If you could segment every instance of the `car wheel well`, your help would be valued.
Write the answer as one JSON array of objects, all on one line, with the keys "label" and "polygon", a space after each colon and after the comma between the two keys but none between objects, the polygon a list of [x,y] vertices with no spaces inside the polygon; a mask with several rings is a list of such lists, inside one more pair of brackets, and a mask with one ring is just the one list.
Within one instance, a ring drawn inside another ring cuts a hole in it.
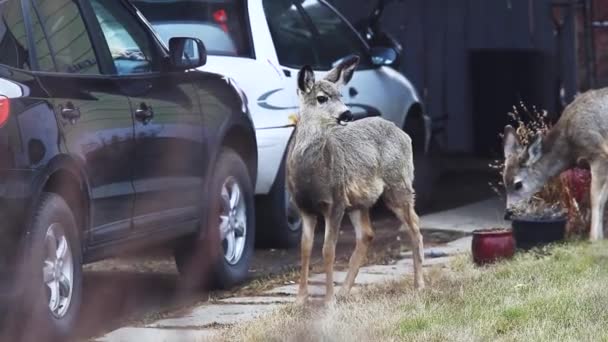
[{"label": "car wheel well", "polygon": [[425,147],[427,130],[426,129],[426,125],[424,117],[424,112],[421,103],[414,103],[409,109],[404,124],[403,129],[410,137],[412,141],[414,152],[424,152]]},{"label": "car wheel well", "polygon": [[88,217],[87,212],[87,196],[83,191],[80,183],[73,173],[65,170],[57,170],[47,180],[42,191],[45,192],[54,193],[60,196],[65,200],[75,217],[76,222],[79,228],[80,233],[84,232],[87,226],[87,221]]},{"label": "car wheel well", "polygon": [[248,132],[241,128],[235,127],[228,131],[222,143],[222,147],[227,147],[235,151],[243,160],[246,163],[251,179],[255,182],[257,174],[257,167],[256,146],[247,139]]}]

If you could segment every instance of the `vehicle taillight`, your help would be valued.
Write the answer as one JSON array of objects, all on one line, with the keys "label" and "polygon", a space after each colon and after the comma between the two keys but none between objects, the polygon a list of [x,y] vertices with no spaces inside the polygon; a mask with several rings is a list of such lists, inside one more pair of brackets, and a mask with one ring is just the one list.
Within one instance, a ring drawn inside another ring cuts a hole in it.
[{"label": "vehicle taillight", "polygon": [[10,101],[9,99],[5,97],[0,95],[0,127],[4,126],[4,125],[8,120],[10,112]]},{"label": "vehicle taillight", "polygon": [[228,29],[226,24],[227,20],[227,14],[225,10],[223,9],[219,9],[214,12],[213,15],[214,20],[216,21],[223,30],[223,31],[228,32]]}]

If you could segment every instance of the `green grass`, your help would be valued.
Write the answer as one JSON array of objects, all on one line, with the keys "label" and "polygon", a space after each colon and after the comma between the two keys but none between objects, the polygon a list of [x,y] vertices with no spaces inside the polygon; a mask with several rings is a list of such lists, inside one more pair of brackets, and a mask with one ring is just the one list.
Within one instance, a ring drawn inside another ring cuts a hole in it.
[{"label": "green grass", "polygon": [[608,341],[608,242],[592,243],[576,243],[518,255],[514,260],[482,268],[474,267],[468,255],[457,258],[448,270],[426,269],[427,289],[421,292],[413,291],[409,281],[388,284],[368,289],[328,309],[285,307],[274,314],[263,317],[251,324],[235,327],[225,332],[224,339],[263,341],[307,340],[314,341],[384,340],[407,341]]},{"label": "green grass", "polygon": [[[548,340],[591,340],[608,339],[608,247],[604,243],[596,245],[582,244],[550,249],[548,255],[531,254],[520,256],[514,260],[483,270],[476,269],[462,259],[451,276],[440,277],[434,286],[421,297],[423,306],[418,310],[409,310],[410,317],[400,318],[396,332],[400,339],[411,340],[425,339],[430,340]],[[427,322],[424,329],[412,330],[412,320]]]}]

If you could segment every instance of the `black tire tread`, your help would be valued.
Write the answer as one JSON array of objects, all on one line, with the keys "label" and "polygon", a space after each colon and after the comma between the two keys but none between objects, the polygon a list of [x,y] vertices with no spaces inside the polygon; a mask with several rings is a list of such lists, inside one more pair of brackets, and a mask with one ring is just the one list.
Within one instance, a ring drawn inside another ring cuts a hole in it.
[{"label": "black tire tread", "polygon": [[221,246],[219,246],[219,231],[215,232],[212,215],[206,215],[208,219],[205,227],[199,236],[190,237],[176,247],[175,254],[175,259],[178,270],[182,276],[182,285],[191,289],[211,287],[223,289],[230,288],[246,280],[254,249],[255,225],[255,219],[253,193],[253,186],[245,162],[235,151],[229,148],[223,148],[217,160],[215,168],[211,177],[208,202],[212,203],[216,187],[230,174],[238,179],[241,187],[241,195],[246,196],[248,221],[247,231],[248,237],[241,261],[233,266],[226,263],[221,252]]},{"label": "black tire tread", "polygon": [[[73,334],[82,301],[82,251],[75,216],[65,200],[57,194],[46,192],[41,194],[36,205],[33,209],[29,227],[24,238],[24,246],[20,259],[20,267],[17,277],[17,282],[23,284],[23,291],[20,300],[21,307],[16,319],[23,321],[8,327],[16,329],[13,333],[19,334],[24,341],[36,340],[55,341],[65,341]],[[53,317],[46,306],[39,302],[42,295],[39,291],[42,284],[31,280],[37,277],[35,272],[40,272],[36,260],[41,256],[32,252],[42,249],[40,244],[44,244],[46,226],[55,220],[62,221],[71,246],[72,257],[74,261],[74,284],[70,311],[60,320]],[[35,325],[35,329],[30,329],[31,325]]]},{"label": "black tire tread", "polygon": [[257,223],[258,231],[256,238],[257,245],[262,247],[286,249],[296,247],[300,242],[301,231],[292,231],[287,226],[287,218],[285,205],[285,188],[286,184],[285,173],[285,158],[284,158],[278,171],[275,181],[267,195],[259,196],[256,202],[256,212],[261,213],[268,213],[265,215],[258,215]]}]

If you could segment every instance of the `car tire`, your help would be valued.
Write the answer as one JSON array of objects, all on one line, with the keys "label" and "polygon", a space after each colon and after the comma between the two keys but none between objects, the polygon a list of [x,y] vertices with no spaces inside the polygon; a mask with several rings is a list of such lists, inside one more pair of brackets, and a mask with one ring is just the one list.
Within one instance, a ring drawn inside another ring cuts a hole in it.
[{"label": "car tire", "polygon": [[419,156],[414,155],[414,164],[415,170],[414,187],[416,194],[416,209],[422,211],[427,209],[432,206],[435,187],[441,173],[441,155],[439,146],[435,139],[431,139],[428,152]]},{"label": "car tire", "polygon": [[255,221],[253,187],[246,165],[238,154],[231,149],[225,148],[220,153],[209,183],[209,190],[206,202],[206,225],[202,228],[198,237],[192,238],[178,245],[175,251],[175,259],[177,267],[182,276],[183,285],[192,288],[196,288],[212,286],[216,288],[225,289],[232,287],[246,280],[253,255],[255,239]]},{"label": "car tire", "polygon": [[29,228],[26,233],[17,276],[17,286],[21,287],[23,292],[18,304],[20,308],[17,325],[22,340],[66,341],[74,331],[82,301],[82,257],[79,233],[73,213],[63,198],[53,193],[43,193],[34,209]]},{"label": "car tire", "polygon": [[277,173],[276,179],[270,191],[267,195],[261,196],[256,200],[257,224],[258,230],[257,241],[258,245],[262,247],[279,248],[292,248],[298,245],[301,237],[302,221],[298,211],[296,207],[291,200],[286,185],[286,163],[284,159]]}]

